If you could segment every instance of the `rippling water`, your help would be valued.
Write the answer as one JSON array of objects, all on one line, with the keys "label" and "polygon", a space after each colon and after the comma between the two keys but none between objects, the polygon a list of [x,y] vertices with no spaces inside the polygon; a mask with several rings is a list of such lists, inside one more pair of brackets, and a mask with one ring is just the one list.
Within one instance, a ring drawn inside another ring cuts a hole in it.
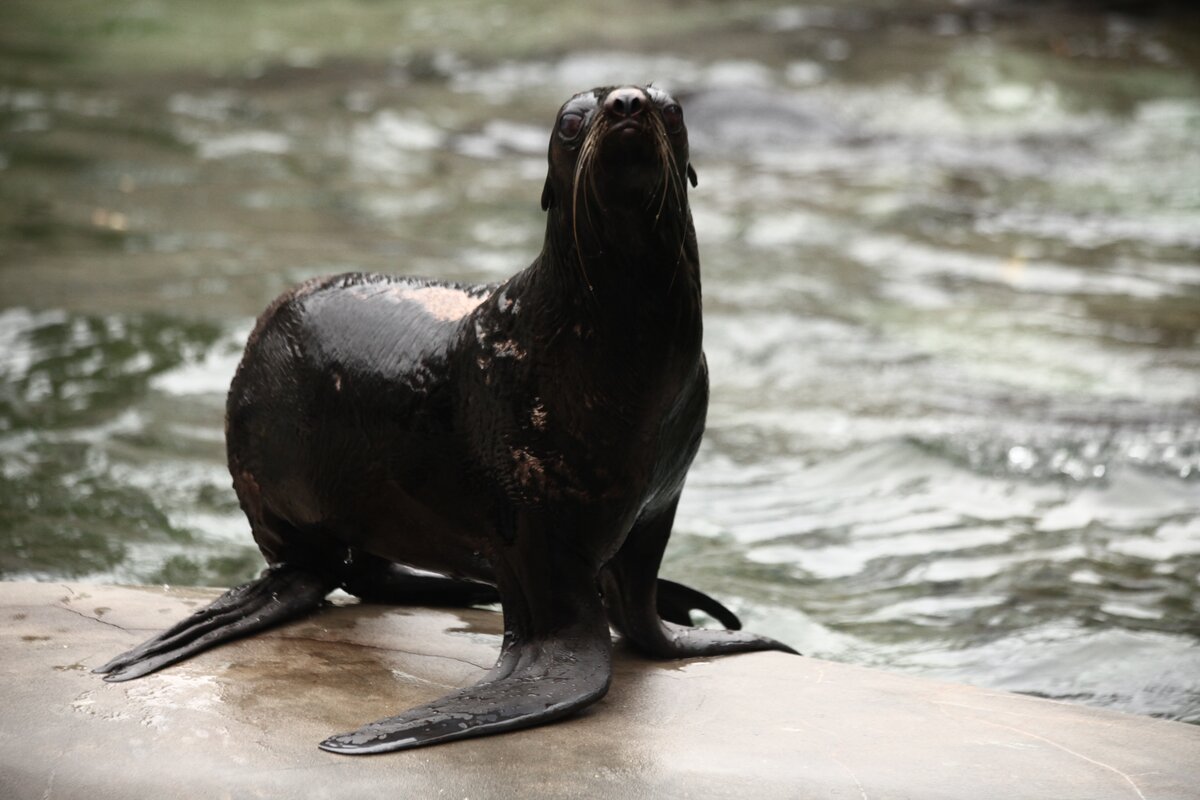
[{"label": "rippling water", "polygon": [[[463,2],[394,9],[298,3],[286,22],[237,10],[199,24],[163,4],[81,13],[73,28],[25,5],[4,39],[0,110],[0,574],[10,579],[232,584],[260,568],[223,466],[222,399],[254,315],[281,289],[308,276],[352,269],[493,281],[524,266],[540,246],[543,218],[537,207],[550,119],[569,93],[604,82],[655,79],[684,100],[701,185],[692,194],[705,276],[706,344],[714,383],[708,436],[689,481],[665,571],[730,601],[753,629],[790,641],[805,653],[1200,722],[1200,146],[1200,78],[1196,17],[1031,11],[1026,6],[859,3],[648,6],[632,42],[606,18],[575,19],[545,3],[503,7]],[[534,31],[523,23],[531,11],[548,14]]]}]

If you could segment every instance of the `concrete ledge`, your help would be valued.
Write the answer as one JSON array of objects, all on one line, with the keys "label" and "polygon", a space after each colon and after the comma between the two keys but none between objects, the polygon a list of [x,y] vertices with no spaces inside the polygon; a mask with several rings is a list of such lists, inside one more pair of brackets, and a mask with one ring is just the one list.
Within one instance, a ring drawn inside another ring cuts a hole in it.
[{"label": "concrete ledge", "polygon": [[0,661],[4,707],[0,717],[0,798],[34,798],[232,797],[357,798],[376,796],[470,798],[550,797],[837,798],[913,798],[1194,799],[1200,796],[1200,728],[781,654],[755,654],[692,662],[651,662],[621,651],[609,697],[576,717],[551,726],[402,753],[351,758],[318,751],[315,742],[471,682],[493,663],[499,642],[499,615],[490,612],[350,605],[332,608],[304,621],[216,650],[138,681],[107,685],[89,670],[216,595],[213,590],[0,583]]}]

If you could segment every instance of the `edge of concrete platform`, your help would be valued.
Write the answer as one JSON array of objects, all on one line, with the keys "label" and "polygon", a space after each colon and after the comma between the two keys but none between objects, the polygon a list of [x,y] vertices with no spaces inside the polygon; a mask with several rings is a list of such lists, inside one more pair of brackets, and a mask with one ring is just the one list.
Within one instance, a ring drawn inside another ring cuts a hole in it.
[{"label": "edge of concrete platform", "polygon": [[7,798],[250,797],[356,798],[380,790],[412,797],[606,797],[784,798],[1006,798],[1193,800],[1200,796],[1200,727],[776,653],[674,662],[650,662],[618,648],[613,688],[601,702],[561,723],[514,733],[362,759],[317,751],[315,742],[472,682],[489,667],[499,647],[500,616],[492,611],[334,605],[307,619],[217,649],[138,681],[106,685],[89,670],[208,601],[218,590],[0,582],[0,662],[5,710],[0,716],[0,796]]}]

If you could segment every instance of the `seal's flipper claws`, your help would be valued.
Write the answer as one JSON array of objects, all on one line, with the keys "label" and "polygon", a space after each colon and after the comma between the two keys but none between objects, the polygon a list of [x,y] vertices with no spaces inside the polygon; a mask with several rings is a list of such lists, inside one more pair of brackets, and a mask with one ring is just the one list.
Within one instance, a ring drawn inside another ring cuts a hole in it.
[{"label": "seal's flipper claws", "polygon": [[104,681],[119,682],[135,679],[222,643],[300,616],[318,607],[333,586],[313,575],[281,564],[267,570],[260,578],[229,590],[209,605],[160,634],[92,671],[106,675]]}]

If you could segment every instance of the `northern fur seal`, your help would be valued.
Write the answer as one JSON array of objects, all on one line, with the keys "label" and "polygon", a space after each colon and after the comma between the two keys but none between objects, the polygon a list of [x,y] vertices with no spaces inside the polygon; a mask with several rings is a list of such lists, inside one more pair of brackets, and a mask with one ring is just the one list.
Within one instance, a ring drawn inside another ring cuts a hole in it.
[{"label": "northern fur seal", "polygon": [[499,286],[470,286],[357,274],[314,280],[280,297],[260,317],[231,386],[225,433],[234,487],[269,567],[260,578],[230,591],[176,626],[99,668],[111,682],[136,678],[214,645],[309,612],[338,586],[368,601],[468,603],[500,598],[505,631],[498,663],[478,684],[321,743],[325,750],[351,754],[381,752],[532,726],[559,718],[604,696],[611,679],[610,623],[651,657],[675,658],[760,650],[794,651],[779,642],[740,631],[691,628],[688,609],[699,608],[737,629],[737,618],[705,594],[656,578],[681,490],[704,429],[708,391],[702,336],[699,261],[685,182],[695,183],[681,107],[668,93],[653,87],[607,87],[575,95],[559,110],[551,138],[542,207],[549,212],[543,249],[531,266]]}]

